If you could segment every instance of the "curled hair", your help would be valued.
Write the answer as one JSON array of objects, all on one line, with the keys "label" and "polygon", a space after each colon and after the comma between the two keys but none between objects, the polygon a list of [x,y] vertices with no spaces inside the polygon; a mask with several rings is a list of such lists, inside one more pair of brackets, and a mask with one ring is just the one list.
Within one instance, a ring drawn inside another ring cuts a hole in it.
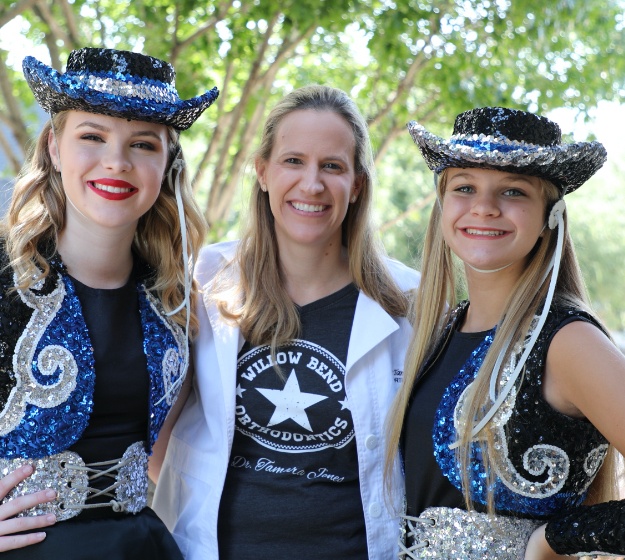
[{"label": "curled hair", "polygon": [[[17,288],[27,290],[50,273],[50,267],[46,259],[52,256],[46,251],[56,252],[59,234],[64,228],[67,201],[60,174],[54,172],[48,146],[49,133],[53,131],[59,136],[63,134],[67,118],[67,111],[55,114],[44,126],[16,182],[7,214],[2,224],[2,233],[11,265],[17,276]],[[175,309],[184,301],[184,268],[190,264],[183,262],[181,228],[173,187],[165,173],[159,195],[155,203],[139,220],[132,247],[134,253],[144,260],[154,271],[150,279],[150,288],[158,297],[167,313]],[[186,170],[181,169],[179,178],[187,231],[189,254],[195,260],[205,236],[206,228],[204,219],[193,197]],[[174,128],[168,127],[168,170],[176,155],[183,159],[178,140],[180,135]],[[196,332],[198,323],[193,304],[197,291],[194,286],[192,293],[191,334]],[[182,309],[172,317],[181,327],[186,325],[186,311]]]},{"label": "curled hair", "polygon": [[[445,169],[440,175],[437,185],[438,201],[431,211],[422,258],[422,278],[415,297],[415,329],[406,356],[403,382],[389,414],[388,441],[385,458],[385,478],[388,491],[412,388],[423,371],[424,365],[431,355],[457,303],[457,288],[464,271],[460,269],[443,237],[441,224],[442,208],[448,173]],[[525,269],[516,283],[504,307],[505,311],[498,324],[496,334],[477,375],[466,397],[466,404],[460,424],[469,427],[460,434],[460,445],[457,450],[466,508],[473,509],[470,490],[470,471],[471,430],[476,421],[490,406],[489,388],[490,374],[507,340],[520,341],[525,339],[534,316],[538,313],[546,297],[551,276],[547,272],[556,249],[557,229],[545,228],[529,255]],[[568,227],[566,212],[564,218],[564,241],[560,267],[553,301],[574,306],[592,314]],[[485,470],[493,482],[495,470],[490,466],[495,453],[492,423],[488,423],[483,429],[478,442]],[[560,196],[557,187],[547,180],[539,179],[545,203],[545,223],[550,209]],[[593,486],[601,499],[613,496],[613,482],[604,476],[595,478]],[[487,506],[489,513],[494,511],[493,495],[490,491],[491,485],[487,485],[489,492]],[[615,466],[608,457],[602,470],[609,473]],[[508,361],[515,345],[508,346],[503,364]]]},{"label": "curled hair", "polygon": [[[268,161],[275,143],[276,133],[283,119],[294,111],[330,111],[342,117],[353,132],[355,143],[354,163],[356,178],[361,186],[357,200],[349,206],[342,227],[343,244],[347,249],[351,277],[357,288],[377,302],[392,316],[407,316],[408,298],[395,283],[384,263],[384,252],[375,232],[371,218],[372,192],[374,181],[373,155],[366,121],[351,98],[339,89],[318,85],[311,85],[295,90],[282,99],[269,114],[264,127],[260,146],[255,155],[256,160]],[[216,286],[215,298],[223,316],[237,322],[245,339],[253,345],[271,344],[272,350],[298,337],[300,330],[300,321],[296,306],[289,297],[280,273],[279,257],[273,216],[270,207],[268,194],[262,191],[257,177],[251,191],[248,224],[239,244],[236,257],[222,272]],[[240,278],[236,281],[232,266],[240,271]]]}]

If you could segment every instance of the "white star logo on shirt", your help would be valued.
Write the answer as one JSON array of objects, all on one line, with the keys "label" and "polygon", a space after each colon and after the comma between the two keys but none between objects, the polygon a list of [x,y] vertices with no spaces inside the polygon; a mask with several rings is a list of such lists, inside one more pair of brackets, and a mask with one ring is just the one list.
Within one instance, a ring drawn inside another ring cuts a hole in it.
[{"label": "white star logo on shirt", "polygon": [[301,392],[297,378],[295,374],[295,370],[292,370],[282,390],[256,388],[259,392],[273,404],[277,406],[268,424],[268,427],[278,424],[286,420],[291,419],[304,428],[312,432],[312,428],[307,415],[305,409],[327,398],[326,396],[319,395]]},{"label": "white star logo on shirt", "polygon": [[242,398],[242,395],[245,390],[246,392],[246,389],[243,389],[239,383],[236,388],[236,393],[237,397]]}]

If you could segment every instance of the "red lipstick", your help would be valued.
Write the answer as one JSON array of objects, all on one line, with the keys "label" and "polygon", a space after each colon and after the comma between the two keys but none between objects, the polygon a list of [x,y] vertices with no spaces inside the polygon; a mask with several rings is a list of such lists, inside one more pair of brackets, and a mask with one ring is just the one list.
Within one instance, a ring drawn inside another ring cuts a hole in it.
[{"label": "red lipstick", "polygon": [[128,182],[121,180],[109,178],[101,178],[92,181],[88,181],[87,184],[92,191],[99,196],[108,200],[124,200],[131,197],[138,192],[138,189]]}]

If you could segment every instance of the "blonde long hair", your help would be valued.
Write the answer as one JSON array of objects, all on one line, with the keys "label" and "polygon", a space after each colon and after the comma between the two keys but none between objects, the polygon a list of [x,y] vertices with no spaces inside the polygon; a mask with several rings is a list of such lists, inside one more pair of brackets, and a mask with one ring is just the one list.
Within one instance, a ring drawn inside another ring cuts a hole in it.
[{"label": "blonde long hair", "polygon": [[[422,279],[415,298],[415,328],[406,357],[403,382],[390,411],[388,429],[389,434],[385,460],[385,476],[388,491],[406,414],[412,390],[443,331],[457,302],[457,292],[461,271],[443,237],[441,224],[442,206],[447,180],[447,170],[441,173],[437,185],[438,202],[432,209],[422,256]],[[469,457],[471,442],[471,427],[489,406],[489,380],[497,359],[507,340],[523,340],[547,293],[550,275],[545,276],[556,248],[557,230],[545,229],[529,256],[527,266],[511,292],[492,344],[487,353],[475,381],[467,395],[467,406],[463,408],[461,425],[470,426],[460,434],[460,445],[457,452],[462,476],[463,493],[468,510],[473,508],[469,486]],[[583,280],[569,232],[565,213],[564,218],[564,244],[554,300],[572,305],[592,314]],[[592,486],[592,501],[602,501],[613,498],[616,490],[614,454],[611,450]],[[490,423],[483,428],[479,443],[485,470],[492,478],[495,470],[489,467],[494,455],[493,428]],[[550,208],[560,195],[558,189],[551,182],[540,179],[546,208]],[[494,512],[493,497],[490,491],[491,485],[487,485],[489,490],[487,507],[489,512]],[[507,350],[504,363],[509,359],[514,343]]]},{"label": "blonde long hair", "polygon": [[[343,225],[343,244],[347,247],[350,274],[357,288],[377,302],[392,316],[407,316],[408,298],[395,283],[383,261],[384,251],[376,235],[371,218],[372,194],[374,179],[373,155],[366,121],[354,103],[345,92],[338,89],[319,85],[311,85],[295,90],[282,99],[269,114],[262,133],[261,144],[254,157],[265,161],[269,160],[275,141],[276,131],[284,118],[292,112],[301,110],[330,111],[340,115],[352,129],[355,140],[355,172],[361,183],[361,189],[355,203],[350,204]],[[245,339],[253,345],[270,344],[273,350],[297,337],[300,331],[300,320],[296,307],[286,291],[280,272],[279,255],[273,218],[267,193],[262,191],[257,177],[251,191],[248,224],[239,244],[235,258],[220,274],[216,283],[214,296],[223,317],[237,322]]]},{"label": "blonde long hair", "polygon": [[[48,137],[51,130],[60,136],[63,132],[67,117],[67,111],[56,113],[44,126],[29,157],[16,181],[8,211],[2,223],[1,229],[11,266],[17,275],[17,288],[24,290],[31,287],[50,273],[50,267],[42,250],[48,247],[56,248],[58,236],[65,224],[66,197],[60,174],[54,171],[48,148]],[[154,205],[139,220],[133,243],[133,251],[154,270],[150,288],[160,299],[166,312],[176,309],[184,300],[184,267],[189,266],[183,260],[181,228],[173,186],[164,176],[159,195]],[[187,230],[189,253],[195,260],[206,235],[206,225],[202,214],[193,198],[186,170],[181,169],[180,184]],[[168,127],[168,169],[180,149],[177,130]],[[195,334],[198,326],[193,303],[197,296],[195,287],[191,294],[192,303],[191,334]],[[172,316],[176,323],[184,327],[186,323],[186,310],[182,310]],[[177,157],[182,158],[181,151]]]}]

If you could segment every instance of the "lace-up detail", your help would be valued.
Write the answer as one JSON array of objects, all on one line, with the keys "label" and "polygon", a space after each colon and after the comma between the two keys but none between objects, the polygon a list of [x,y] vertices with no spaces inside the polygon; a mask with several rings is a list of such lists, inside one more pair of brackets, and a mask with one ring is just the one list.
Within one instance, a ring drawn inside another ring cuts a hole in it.
[{"label": "lace-up detail", "polygon": [[434,518],[423,517],[425,518],[403,515],[400,516],[402,528],[402,537],[400,540],[400,545],[399,560],[410,560],[420,558],[415,553],[420,550],[430,546],[429,540],[420,538],[422,526],[433,527],[437,524]]}]

